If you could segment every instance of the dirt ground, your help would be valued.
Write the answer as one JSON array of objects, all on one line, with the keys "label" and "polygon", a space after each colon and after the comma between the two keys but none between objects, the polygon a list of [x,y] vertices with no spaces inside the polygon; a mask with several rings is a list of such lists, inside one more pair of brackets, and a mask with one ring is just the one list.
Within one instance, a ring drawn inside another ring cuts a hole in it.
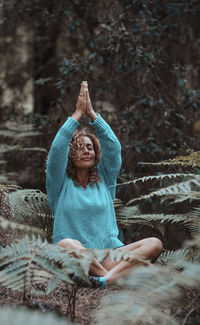
[{"label": "dirt ground", "polygon": [[[12,305],[16,307],[21,306],[25,306],[30,309],[36,310],[40,310],[43,312],[54,312],[58,315],[62,317],[66,317],[72,320],[73,316],[73,311],[70,311],[70,303],[73,310],[73,300],[72,298],[70,302],[70,298],[73,294],[73,286],[70,285],[63,282],[50,294],[41,298],[29,295],[30,296],[23,297],[22,293],[13,291],[4,287],[0,287],[0,306]],[[102,297],[112,292],[116,292],[120,290],[119,288],[113,286],[112,288],[100,289],[81,288],[77,288],[76,297],[74,301],[75,303],[75,312],[73,321],[78,324],[85,325],[93,324],[93,314],[98,305],[101,298]]]}]

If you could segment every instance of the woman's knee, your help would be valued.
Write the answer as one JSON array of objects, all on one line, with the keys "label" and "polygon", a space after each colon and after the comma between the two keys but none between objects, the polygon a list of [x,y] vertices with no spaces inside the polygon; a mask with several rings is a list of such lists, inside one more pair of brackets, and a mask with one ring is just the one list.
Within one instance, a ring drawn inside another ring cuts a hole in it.
[{"label": "woman's knee", "polygon": [[161,240],[155,237],[151,237],[146,240],[148,240],[148,244],[151,251],[151,259],[154,260],[160,255],[163,249],[163,245]]},{"label": "woman's knee", "polygon": [[58,246],[69,249],[84,249],[84,248],[80,241],[74,239],[68,238],[64,238],[66,239],[63,239],[57,243]]}]

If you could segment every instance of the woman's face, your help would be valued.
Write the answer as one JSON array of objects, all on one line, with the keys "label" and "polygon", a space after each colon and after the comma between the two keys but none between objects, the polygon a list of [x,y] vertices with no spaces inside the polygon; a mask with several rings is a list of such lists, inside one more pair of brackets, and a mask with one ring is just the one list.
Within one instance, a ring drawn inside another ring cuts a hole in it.
[{"label": "woman's face", "polygon": [[80,136],[77,140],[77,147],[74,153],[73,157],[73,161],[75,168],[80,169],[89,169],[94,166],[95,166],[95,153],[93,143],[91,139],[89,137],[85,136]]}]

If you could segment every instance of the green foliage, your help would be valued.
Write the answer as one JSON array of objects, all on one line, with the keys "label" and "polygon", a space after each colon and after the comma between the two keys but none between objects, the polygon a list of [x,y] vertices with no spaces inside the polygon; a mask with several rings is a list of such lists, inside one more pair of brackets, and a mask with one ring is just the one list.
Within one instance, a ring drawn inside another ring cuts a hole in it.
[{"label": "green foliage", "polygon": [[[198,153],[190,155],[187,160],[182,156],[175,160],[165,160],[178,154],[182,155],[188,147],[196,150],[200,148],[199,135],[199,126],[193,123],[199,120],[198,109],[200,101],[199,80],[199,59],[197,41],[199,37],[199,0],[163,1],[154,2],[144,0],[104,1],[97,3],[92,0],[62,1],[5,1],[1,3],[0,13],[2,20],[1,37],[2,53],[1,95],[2,103],[9,97],[10,102],[1,107],[0,116],[3,129],[0,133],[1,169],[1,183],[23,184],[27,187],[44,189],[44,178],[41,177],[43,168],[41,164],[58,126],[52,121],[63,121],[74,107],[80,80],[88,79],[95,108],[107,116],[109,106],[102,101],[102,97],[114,107],[112,124],[122,144],[124,163],[120,180],[131,179],[133,174],[139,177],[117,188],[120,198],[138,206],[123,206],[120,201],[115,202],[118,213],[118,219],[123,227],[130,227],[137,224],[148,225],[159,230],[164,236],[168,223],[182,225],[193,235],[199,236],[199,176],[180,172],[180,167],[195,168],[198,174],[199,160]],[[168,315],[172,310],[160,308],[159,302],[166,298],[169,304],[171,295],[177,297],[181,286],[199,286],[198,240],[179,250],[162,253],[159,261],[170,266],[139,269],[122,285],[130,287],[130,292],[106,300],[99,320],[99,324],[110,322],[132,324],[173,324],[178,323]],[[1,213],[5,220],[0,220],[1,227],[8,229],[23,229],[28,232],[38,231],[31,226],[41,227],[50,240],[52,228],[52,216],[47,208],[45,195],[34,190],[8,189],[0,191]],[[55,277],[60,281],[61,270],[55,256],[47,257],[42,255],[43,249],[50,254],[52,247],[43,243],[39,249],[31,241],[25,243],[33,249],[23,248],[22,260],[15,245],[3,251],[8,264],[3,264],[5,283],[14,288],[16,284],[14,280],[18,268],[23,271],[18,284],[22,291],[22,283],[27,287],[32,285],[23,275],[30,279],[31,270],[34,270],[33,283],[43,283],[51,289],[57,284]],[[32,81],[31,97],[34,103],[34,112],[42,114],[44,118],[30,115],[19,117],[23,110],[24,89],[28,79]],[[164,169],[164,174],[140,177],[152,164],[142,163],[138,168],[137,161],[157,161],[162,159],[166,161],[157,164]],[[115,260],[130,260],[130,256],[115,252],[93,252],[98,257],[105,253]],[[177,168],[178,172],[167,174],[167,166]],[[22,164],[20,175],[13,174],[13,168],[17,172]],[[177,264],[184,272],[173,271]],[[60,99],[63,104],[59,108],[55,105]],[[72,264],[77,271],[77,262],[73,259]],[[45,115],[51,111],[53,115],[46,119]],[[14,127],[7,126],[13,121],[17,122]],[[6,91],[12,91],[12,96],[6,96]],[[27,224],[16,225],[11,220]],[[8,250],[12,257],[8,261]],[[122,319],[126,311],[126,320]],[[39,259],[41,264],[37,265]]]},{"label": "green foliage", "polygon": [[[166,166],[175,165],[179,165],[183,167],[192,167],[192,168],[196,167],[200,167],[200,151],[196,151],[198,152],[192,152],[188,155],[175,157],[175,158],[159,162],[154,163],[142,162],[138,163],[144,165],[157,166]],[[186,177],[187,175],[185,174],[184,176]],[[187,176],[192,176],[191,174]],[[196,176],[193,173],[194,177]]]},{"label": "green foliage", "polygon": [[[135,325],[142,324],[147,325],[159,323],[160,324],[181,324],[171,313],[171,309],[179,298],[180,300],[184,292],[185,288],[192,288],[199,287],[200,281],[199,277],[200,267],[200,242],[199,237],[195,241],[189,242],[187,247],[183,250],[162,253],[158,261],[162,263],[168,263],[164,267],[158,264],[150,265],[147,267],[141,266],[135,269],[125,278],[119,279],[118,284],[129,291],[123,290],[118,293],[108,295],[102,299],[95,316],[97,324],[106,324],[106,322],[110,324],[131,324]],[[189,248],[192,244],[193,248],[195,243],[196,249],[193,255],[199,259],[192,263],[188,258]],[[175,268],[182,270],[182,272],[176,270]]]},{"label": "green foliage", "polygon": [[3,325],[7,324],[8,325],[21,325],[29,323],[29,325],[39,325],[37,324],[41,323],[44,325],[68,325],[73,324],[69,321],[65,320],[58,317],[52,313],[44,313],[36,311],[31,311],[27,309],[23,308],[20,308],[16,309],[13,307],[11,308],[5,307],[0,309],[0,324]]},{"label": "green foliage", "polygon": [[0,216],[0,228],[4,230],[4,231],[7,230],[18,231],[16,230],[22,231],[26,233],[32,233],[40,235],[41,237],[45,237],[45,233],[41,230],[37,228],[29,226],[28,226],[21,224],[9,221],[4,218]]},{"label": "green foliage", "polygon": [[170,325],[178,325],[179,323],[172,317],[168,315],[164,312],[159,311],[158,308],[153,307],[146,304],[139,304],[137,300],[139,295],[134,295],[133,292],[119,292],[121,293],[111,294],[107,296],[103,299],[98,307],[97,312],[95,316],[95,324],[108,324],[112,325],[116,324],[123,325],[127,324],[134,325],[138,325],[142,324],[147,325],[155,324]]},{"label": "green foliage", "polygon": [[182,264],[183,260],[192,259],[193,251],[191,251],[187,248],[188,249],[183,249],[168,251],[166,250],[163,252],[161,254],[158,258],[157,261],[164,264],[170,265],[170,264],[176,267],[179,267],[179,260],[180,262],[180,266],[182,266]]},{"label": "green foliage", "polygon": [[132,204],[134,202],[138,200],[148,199],[155,196],[165,196],[172,197],[170,196],[181,197],[187,197],[184,199],[189,199],[194,200],[199,198],[199,192],[198,190],[200,186],[200,177],[199,180],[195,179],[174,184],[160,189],[161,190],[154,191],[147,195],[142,196],[129,201],[128,204]]},{"label": "green foliage", "polygon": [[31,225],[43,230],[46,235],[45,237],[49,240],[51,240],[52,233],[53,227],[53,217],[48,203],[47,196],[38,190],[20,190],[14,191],[9,193],[7,198],[9,203],[11,216],[10,214],[11,219],[17,222]]},{"label": "green foliage", "polygon": [[41,239],[33,236],[31,240],[27,237],[26,237],[19,242],[0,249],[0,282],[2,286],[5,286],[14,290],[19,290],[26,294],[34,293],[40,295],[46,293],[37,288],[37,285],[44,284],[48,294],[62,281],[73,283],[70,276],[74,273],[87,280],[88,269],[91,262],[91,256],[83,252],[76,252],[76,256],[75,258],[73,252],[67,252],[58,246],[52,246],[46,242],[42,242]]},{"label": "green foliage", "polygon": [[[11,185],[9,186],[1,185],[0,189],[1,197],[0,202],[1,210],[1,214],[12,222],[13,221],[19,223],[29,225],[32,227],[25,227],[23,228],[29,230],[33,227],[38,228],[38,232],[42,233],[50,242],[52,236],[53,222],[53,216],[50,209],[46,195],[39,190],[22,190],[20,187]],[[16,226],[16,229],[20,229],[20,225]],[[11,227],[11,223],[7,223],[10,227]],[[2,223],[5,227],[6,222]],[[12,223],[13,230],[15,225]],[[37,229],[33,230],[33,232]]]},{"label": "green foliage", "polygon": [[[168,165],[161,161],[157,166],[165,165],[165,170],[158,175],[153,175],[141,177],[118,185],[140,185],[140,188],[145,189],[144,185],[150,183],[153,188],[149,194],[143,195],[133,198],[124,206],[120,205],[117,211],[117,219],[122,228],[132,227],[136,224],[143,225],[147,225],[157,229],[164,235],[166,226],[170,223],[180,225],[186,227],[189,231],[193,239],[184,243],[184,234],[182,242],[183,247],[177,250],[164,250],[157,260],[156,264],[143,267],[143,266],[136,268],[125,278],[119,279],[118,284],[124,288],[128,288],[128,292],[124,290],[117,294],[113,295],[109,295],[102,299],[96,315],[97,324],[104,324],[108,319],[110,324],[153,324],[157,323],[166,324],[180,324],[179,320],[173,317],[172,308],[173,304],[184,295],[184,290],[194,288],[199,288],[200,282],[199,278],[200,266],[200,231],[199,206],[199,175],[195,173],[191,174],[182,171],[178,174],[166,173]],[[198,153],[193,153],[187,156],[174,158],[171,162],[175,165],[182,164],[182,168],[190,166],[192,168],[198,166]],[[149,213],[143,213],[143,207],[145,201],[149,202],[152,211]],[[182,205],[182,211],[187,207],[186,213],[177,213],[177,205]],[[166,212],[171,209],[171,214]],[[156,186],[161,188],[155,190]],[[184,208],[184,205],[187,201],[188,203]],[[133,204],[137,201],[137,205]]]},{"label": "green foliage", "polygon": [[199,264],[193,264],[189,263],[186,267],[185,263],[185,270],[181,273],[171,269],[170,267],[165,268],[157,266],[141,267],[132,272],[127,278],[120,281],[120,284],[128,288],[130,290],[106,296],[101,303],[98,309],[97,316],[97,324],[106,324],[106,318],[110,324],[130,324],[137,325],[139,324],[152,325],[158,322],[162,324],[179,324],[181,323],[169,314],[170,306],[169,300],[172,305],[181,294],[184,286],[193,287],[194,283],[199,284],[199,278],[197,275],[199,271]]}]

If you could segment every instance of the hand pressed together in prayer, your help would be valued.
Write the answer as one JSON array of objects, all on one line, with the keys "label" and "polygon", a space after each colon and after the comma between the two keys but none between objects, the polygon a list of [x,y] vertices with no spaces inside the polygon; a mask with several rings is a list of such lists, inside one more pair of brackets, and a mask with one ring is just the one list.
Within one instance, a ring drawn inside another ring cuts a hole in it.
[{"label": "hand pressed together in prayer", "polygon": [[97,118],[97,115],[93,109],[90,98],[87,81],[82,81],[78,98],[76,106],[76,109],[73,115],[72,116],[74,119],[78,121],[82,116],[86,114],[94,120]]}]

